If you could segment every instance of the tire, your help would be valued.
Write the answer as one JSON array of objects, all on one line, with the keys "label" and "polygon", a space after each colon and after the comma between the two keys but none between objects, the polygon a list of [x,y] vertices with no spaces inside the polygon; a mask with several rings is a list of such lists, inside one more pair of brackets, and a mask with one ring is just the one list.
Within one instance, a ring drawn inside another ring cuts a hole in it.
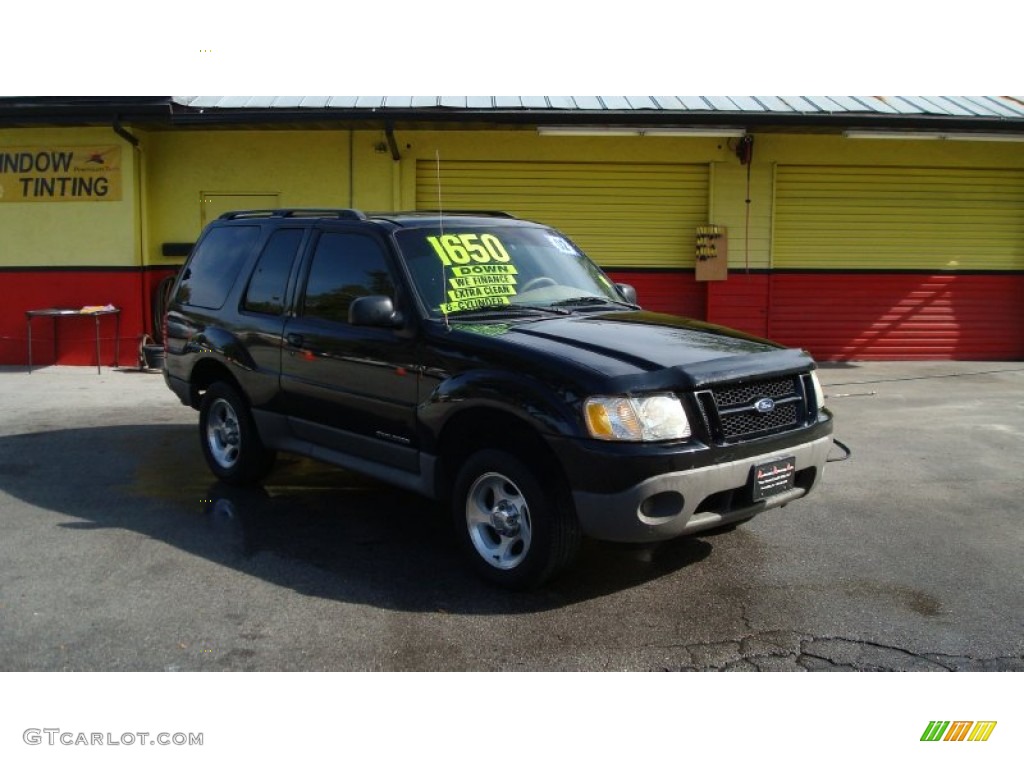
[{"label": "tire", "polygon": [[223,381],[216,381],[205,392],[200,405],[199,435],[203,454],[213,474],[225,483],[241,486],[256,484],[270,472],[277,454],[265,448],[256,428],[249,408],[235,388]]},{"label": "tire", "polygon": [[550,479],[542,484],[539,474],[514,456],[502,451],[487,449],[471,455],[458,473],[452,495],[452,516],[460,546],[477,572],[488,580],[508,588],[521,589],[537,587],[569,566],[576,556],[581,538],[581,531],[574,511],[560,482]]}]

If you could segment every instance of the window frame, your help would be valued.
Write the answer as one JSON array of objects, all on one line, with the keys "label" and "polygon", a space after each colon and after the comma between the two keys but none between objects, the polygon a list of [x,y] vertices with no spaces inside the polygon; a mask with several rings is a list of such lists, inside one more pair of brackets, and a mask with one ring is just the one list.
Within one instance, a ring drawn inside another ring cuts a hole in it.
[{"label": "window frame", "polygon": [[[212,312],[224,310],[240,281],[239,279],[252,257],[253,251],[263,239],[262,227],[257,223],[211,227],[198,242],[183,269],[182,276],[177,283],[172,302],[201,311]],[[190,296],[188,300],[181,298],[181,291],[198,276],[193,274],[198,259],[204,252],[204,247],[208,246],[211,239],[221,232],[239,230],[255,230],[255,238],[245,246],[245,251],[239,258],[233,273],[225,283],[226,289],[217,306],[195,303]]]},{"label": "window frame", "polygon": [[[273,318],[287,317],[293,314],[293,306],[297,279],[303,260],[310,236],[310,227],[297,225],[272,228],[263,240],[244,287],[239,296],[238,303],[238,312],[243,315]],[[278,313],[268,313],[246,307],[246,303],[252,282],[256,275],[257,269],[272,239],[279,233],[285,231],[300,231],[300,237],[286,280],[281,309]]]},{"label": "window frame", "polygon": [[384,262],[392,285],[393,293],[392,299],[397,309],[402,301],[403,290],[402,273],[399,269],[390,243],[371,230],[354,227],[317,225],[313,227],[305,248],[305,256],[297,282],[293,304],[292,316],[307,322],[351,326],[347,319],[339,320],[317,315],[306,314],[306,303],[309,279],[312,272],[313,263],[321,240],[325,235],[334,234],[357,236],[369,239],[377,245],[384,257]]}]

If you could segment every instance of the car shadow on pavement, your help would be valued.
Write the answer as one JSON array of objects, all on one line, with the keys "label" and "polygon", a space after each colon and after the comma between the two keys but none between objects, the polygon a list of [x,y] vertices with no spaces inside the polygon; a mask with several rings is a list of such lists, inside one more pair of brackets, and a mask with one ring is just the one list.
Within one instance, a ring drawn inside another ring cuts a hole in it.
[{"label": "car shadow on pavement", "polygon": [[681,539],[646,548],[585,541],[575,568],[540,589],[529,592],[509,592],[483,582],[462,562],[446,515],[435,502],[315,461],[283,455],[262,487],[240,490],[215,481],[203,462],[194,425],[149,424],[61,430],[0,437],[0,489],[38,508],[79,519],[55,523],[66,533],[123,528],[305,595],[402,611],[468,614],[530,613],[549,610],[642,585],[708,557],[713,546],[703,539]]}]

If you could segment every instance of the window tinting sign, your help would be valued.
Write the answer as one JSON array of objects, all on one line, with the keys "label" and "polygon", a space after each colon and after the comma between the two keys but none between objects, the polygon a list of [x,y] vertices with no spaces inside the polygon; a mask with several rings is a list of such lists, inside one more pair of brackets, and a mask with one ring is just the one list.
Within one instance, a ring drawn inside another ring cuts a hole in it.
[{"label": "window tinting sign", "polygon": [[118,201],[122,200],[121,147],[114,145],[106,146],[40,147],[0,148],[0,202],[60,202],[83,201]]}]

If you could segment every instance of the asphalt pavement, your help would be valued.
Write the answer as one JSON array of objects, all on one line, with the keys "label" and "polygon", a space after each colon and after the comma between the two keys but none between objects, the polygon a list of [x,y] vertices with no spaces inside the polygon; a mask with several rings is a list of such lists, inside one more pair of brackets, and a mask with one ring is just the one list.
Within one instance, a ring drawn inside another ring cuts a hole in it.
[{"label": "asphalt pavement", "polygon": [[462,564],[440,510],[428,501],[313,461],[284,457],[263,488],[242,493],[216,483],[200,456],[196,413],[178,403],[157,373],[93,368],[0,368],[0,670],[1024,670],[1024,529],[1021,525],[1024,493],[1024,363],[921,363],[846,363],[822,368],[828,406],[836,414],[836,436],[854,452],[847,462],[830,464],[817,494],[725,533],[682,539],[646,549],[586,541],[576,568],[535,593],[507,593],[481,582]]}]

